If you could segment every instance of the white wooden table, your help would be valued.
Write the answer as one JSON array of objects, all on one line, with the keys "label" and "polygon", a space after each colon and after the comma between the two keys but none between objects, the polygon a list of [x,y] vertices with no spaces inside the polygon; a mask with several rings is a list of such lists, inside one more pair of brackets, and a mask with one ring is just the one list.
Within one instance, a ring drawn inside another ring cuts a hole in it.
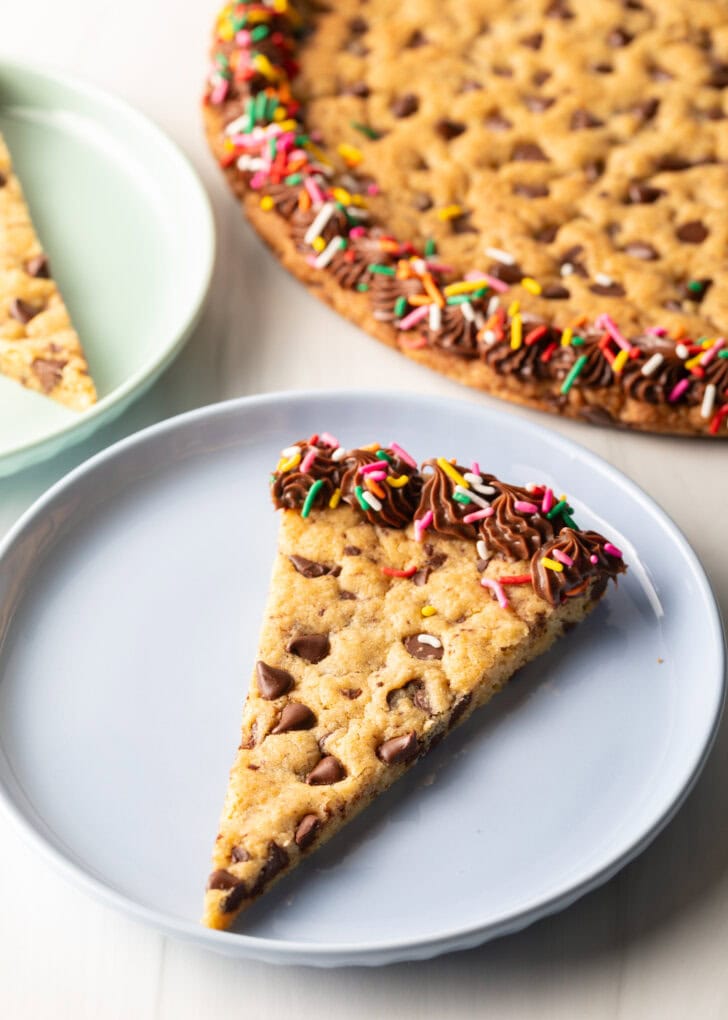
[{"label": "white wooden table", "polygon": [[[6,820],[0,819],[0,1017],[4,1019],[107,1020],[118,1018],[183,1020],[221,1016],[321,1018],[434,1017],[552,1018],[556,1020],[658,1017],[662,1020],[728,1017],[728,814],[727,810],[728,734],[724,725],[704,773],[682,811],[655,843],[609,884],[565,912],[522,933],[473,951],[425,963],[379,969],[319,972],[232,961],[172,941],[101,906],[69,886],[26,848]],[[380,384],[384,374],[392,387],[479,399],[399,358],[329,312],[283,272],[243,224],[204,145],[197,108],[216,0],[184,4],[170,0],[128,0],[123,4],[38,0],[1,5],[0,52],[81,75],[131,101],[165,128],[195,162],[213,198],[220,239],[217,272],[207,312],[186,350],[159,383],[117,423],[51,463],[0,482],[0,535],[49,484],[100,448],[161,418],[216,400],[271,389],[346,388]],[[533,416],[586,444],[635,478],[675,518],[705,563],[724,609],[728,609],[728,512],[728,445],[633,436]]]}]

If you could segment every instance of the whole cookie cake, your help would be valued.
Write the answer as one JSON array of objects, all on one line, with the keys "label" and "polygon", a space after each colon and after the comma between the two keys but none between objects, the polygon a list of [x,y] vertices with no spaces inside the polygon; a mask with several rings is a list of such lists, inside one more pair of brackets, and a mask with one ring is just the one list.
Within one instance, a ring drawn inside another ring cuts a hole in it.
[{"label": "whole cookie cake", "polygon": [[420,363],[507,400],[591,422],[680,434],[728,437],[728,218],[724,207],[728,186],[728,2],[721,0],[415,0],[394,4],[379,0],[344,0],[328,8],[273,0],[227,4],[217,19],[204,107],[208,139],[250,220],[287,268],[342,314]]}]

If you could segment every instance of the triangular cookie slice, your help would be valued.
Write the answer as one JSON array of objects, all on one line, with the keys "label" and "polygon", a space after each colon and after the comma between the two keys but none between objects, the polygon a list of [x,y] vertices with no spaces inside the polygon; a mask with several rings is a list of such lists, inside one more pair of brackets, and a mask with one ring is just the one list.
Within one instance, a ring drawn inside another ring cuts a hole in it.
[{"label": "triangular cookie slice", "polygon": [[96,392],[81,345],[56,284],[51,277],[49,263],[35,232],[19,181],[13,171],[8,150],[0,135],[0,372],[31,389],[42,393],[77,411],[87,409],[96,399]]},{"label": "triangular cookie slice", "polygon": [[272,481],[273,500],[282,511],[278,548],[256,666],[244,712],[241,742],[231,774],[206,894],[204,923],[226,929],[239,913],[315,847],[321,845],[476,708],[485,703],[525,663],[544,652],[567,629],[584,618],[604,594],[608,580],[625,569],[619,550],[598,534],[577,529],[567,500],[545,486],[511,487],[482,472],[478,463],[468,467],[440,458],[425,463],[422,472],[399,446],[344,450],[325,434],[285,449]]}]

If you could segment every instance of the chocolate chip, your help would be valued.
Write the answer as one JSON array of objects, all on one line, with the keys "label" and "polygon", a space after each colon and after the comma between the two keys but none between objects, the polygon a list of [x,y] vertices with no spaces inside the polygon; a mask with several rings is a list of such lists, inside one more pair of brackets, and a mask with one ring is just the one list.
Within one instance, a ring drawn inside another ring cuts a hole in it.
[{"label": "chocolate chip", "polygon": [[533,84],[539,87],[545,83],[551,76],[551,72],[544,70],[539,70],[533,74],[532,79]]},{"label": "chocolate chip", "polygon": [[348,689],[342,689],[341,693],[350,700],[354,700],[360,696],[363,690],[359,689],[350,688]]},{"label": "chocolate chip", "polygon": [[370,94],[370,87],[364,82],[355,82],[342,87],[341,92],[345,95],[352,95],[358,98],[368,98]]},{"label": "chocolate chip", "polygon": [[316,718],[312,710],[303,704],[291,702],[284,706],[278,723],[275,728],[271,730],[271,734],[280,734],[295,730],[304,730],[309,729],[314,726],[316,722]]},{"label": "chocolate chip", "polygon": [[0,174],[0,188],[4,187],[7,183],[7,179],[5,175],[1,173]]},{"label": "chocolate chip", "polygon": [[231,848],[231,860],[237,863],[250,861],[251,857],[250,854],[241,846],[236,845]]},{"label": "chocolate chip", "polygon": [[596,181],[604,172],[606,163],[601,158],[590,162],[585,165],[584,168],[585,175],[587,180],[592,183]]},{"label": "chocolate chip", "polygon": [[431,715],[431,709],[425,685],[422,680],[417,679],[409,681],[402,687],[396,689],[389,692],[387,696],[387,705],[390,710],[396,708],[401,701],[409,699],[415,707]]},{"label": "chocolate chip", "polygon": [[677,172],[684,171],[693,167],[696,163],[690,159],[676,154],[665,154],[656,161],[655,168],[662,171]]},{"label": "chocolate chip", "polygon": [[431,570],[428,566],[417,571],[412,578],[413,583],[417,586],[424,586],[428,581],[431,571]]},{"label": "chocolate chip", "polygon": [[506,283],[513,284],[520,283],[525,274],[519,264],[507,265],[503,263],[492,263],[488,270],[489,275],[496,277]]},{"label": "chocolate chip", "polygon": [[476,560],[476,568],[478,572],[482,573],[486,568],[490,560],[483,558]]},{"label": "chocolate chip", "polygon": [[275,700],[290,690],[294,684],[294,677],[285,670],[267,665],[262,661],[258,661],[256,665],[258,688],[262,698],[266,700]]},{"label": "chocolate chip", "polygon": [[702,243],[708,237],[709,231],[701,221],[690,221],[677,228],[676,235],[680,241],[685,243],[696,244]]},{"label": "chocolate chip", "polygon": [[422,192],[413,194],[412,203],[413,207],[419,211],[424,212],[429,210],[433,206],[433,202],[430,196]]},{"label": "chocolate chip", "polygon": [[428,40],[421,30],[417,29],[411,35],[405,45],[408,48],[418,48],[427,44]]},{"label": "chocolate chip", "polygon": [[566,0],[553,0],[545,12],[547,17],[564,20],[571,20],[575,17]]},{"label": "chocolate chip", "polygon": [[513,70],[509,67],[505,65],[494,65],[492,69],[494,74],[500,77],[513,77]]},{"label": "chocolate chip", "polygon": [[466,130],[466,125],[460,122],[453,121],[446,118],[441,118],[435,124],[435,131],[443,140],[448,141],[457,137]]},{"label": "chocolate chip", "polygon": [[479,91],[483,89],[483,84],[473,79],[465,79],[460,88],[461,93],[467,93],[473,91]]},{"label": "chocolate chip", "polygon": [[346,774],[345,769],[336,757],[329,755],[320,760],[319,762],[309,774],[306,780],[307,784],[312,785],[328,785],[333,784],[343,779]]},{"label": "chocolate chip", "polygon": [[352,592],[347,590],[341,589],[339,593],[339,598],[342,600],[357,600],[356,594]]},{"label": "chocolate chip", "polygon": [[287,650],[311,663],[317,663],[324,659],[330,653],[330,643],[327,635],[315,634],[310,634],[306,635],[301,635],[291,640],[287,646]]},{"label": "chocolate chip", "polygon": [[555,99],[550,97],[535,95],[531,95],[524,98],[524,103],[531,112],[543,112],[551,107],[554,103]]},{"label": "chocolate chip", "polygon": [[449,729],[456,725],[465,713],[472,701],[472,695],[468,693],[455,703],[448,726]]},{"label": "chocolate chip", "polygon": [[658,111],[660,104],[660,99],[652,97],[637,104],[633,109],[634,113],[639,116],[642,121],[647,122],[654,118]]},{"label": "chocolate chip", "polygon": [[440,660],[443,658],[444,650],[438,639],[437,647],[425,641],[421,641],[419,635],[411,635],[403,640],[405,648],[409,654],[416,658],[423,660]]},{"label": "chocolate chip", "polygon": [[354,35],[360,35],[366,33],[369,29],[369,24],[363,17],[358,16],[351,19],[348,24],[350,32]]},{"label": "chocolate chip", "polygon": [[530,198],[534,198],[545,197],[549,195],[549,187],[544,184],[537,184],[515,183],[512,189],[514,194]]},{"label": "chocolate chip", "polygon": [[549,244],[553,242],[558,234],[559,226],[556,224],[549,224],[537,229],[534,234],[534,239],[544,244]]},{"label": "chocolate chip", "polygon": [[450,219],[449,223],[453,233],[460,235],[470,233],[478,233],[477,229],[473,226],[470,220],[471,212],[467,212]]},{"label": "chocolate chip", "polygon": [[27,324],[30,321],[41,311],[41,307],[35,306],[19,298],[14,298],[10,304],[10,315],[23,324]]},{"label": "chocolate chip", "polygon": [[607,42],[610,47],[615,48],[620,48],[628,45],[634,37],[624,29],[619,27],[612,30],[607,37]]},{"label": "chocolate chip", "polygon": [[672,80],[674,76],[671,73],[660,67],[656,66],[650,69],[650,76],[652,80],[662,82]]},{"label": "chocolate chip", "polygon": [[44,393],[51,393],[62,380],[63,376],[63,370],[67,363],[67,360],[59,360],[47,358],[35,358],[32,363],[32,368],[40,382]]},{"label": "chocolate chip", "polygon": [[408,117],[415,113],[419,108],[419,100],[417,96],[411,93],[406,93],[396,99],[391,105],[390,109],[394,116],[400,119]]},{"label": "chocolate chip", "polygon": [[625,292],[624,288],[620,283],[613,282],[609,284],[603,284],[595,283],[589,287],[592,292],[602,296],[617,297],[624,296]]},{"label": "chocolate chip", "polygon": [[570,126],[572,130],[577,130],[597,128],[603,126],[604,122],[587,110],[582,108],[574,111],[570,121]]},{"label": "chocolate chip", "polygon": [[424,548],[428,556],[428,563],[427,565],[433,569],[437,569],[446,563],[448,557],[446,553],[442,552],[435,552],[431,544],[429,544]]},{"label": "chocolate chip", "polygon": [[649,243],[642,241],[635,241],[626,245],[623,250],[632,257],[642,260],[649,261],[657,259],[659,256],[655,248]]},{"label": "chocolate chip", "polygon": [[710,78],[708,80],[708,85],[713,88],[720,89],[724,89],[728,87],[728,64],[724,63],[716,63],[713,68]]},{"label": "chocolate chip", "polygon": [[500,132],[511,129],[513,126],[512,122],[507,118],[498,112],[494,112],[486,118],[485,123],[486,127],[493,131]]},{"label": "chocolate chip", "polygon": [[543,33],[539,32],[521,38],[520,43],[525,46],[537,52],[541,47],[543,43]]},{"label": "chocolate chip", "polygon": [[681,296],[683,300],[687,300],[700,303],[712,284],[712,279],[708,278],[693,280],[681,286]]},{"label": "chocolate chip", "polygon": [[538,144],[530,142],[523,142],[517,144],[514,148],[511,157],[513,161],[528,161],[533,162],[544,161],[548,161],[548,158]]},{"label": "chocolate chip", "polygon": [[242,903],[249,896],[245,883],[240,881],[236,885],[226,898],[221,903],[220,908],[223,913],[230,913],[235,911],[240,907]]},{"label": "chocolate chip", "polygon": [[630,185],[628,192],[629,204],[651,204],[657,201],[661,196],[665,194],[665,190],[645,184],[634,183]]},{"label": "chocolate chip", "polygon": [[25,269],[28,274],[33,277],[46,279],[50,278],[50,271],[49,260],[45,254],[41,253],[27,260],[25,264]]},{"label": "chocolate chip", "polygon": [[268,853],[265,864],[260,872],[251,892],[254,895],[261,891],[265,886],[269,882],[281,871],[285,868],[289,861],[289,856],[287,852],[272,840],[268,847]]},{"label": "chocolate chip", "polygon": [[550,284],[546,284],[543,288],[541,294],[542,297],[548,300],[555,300],[566,299],[570,297],[570,291],[565,287],[559,284],[554,283]]},{"label": "chocolate chip", "polygon": [[229,872],[223,869],[219,869],[212,872],[208,878],[207,887],[208,890],[229,890],[235,888],[239,883],[239,879]]},{"label": "chocolate chip", "polygon": [[353,545],[347,545],[343,551],[345,555],[353,556],[357,556],[361,554],[361,549]]},{"label": "chocolate chip", "polygon": [[411,731],[401,736],[392,738],[379,745],[376,752],[379,759],[385,764],[392,765],[406,763],[417,756],[419,749],[417,737],[415,731]]},{"label": "chocolate chip", "polygon": [[310,579],[328,575],[336,577],[341,573],[341,567],[337,565],[331,567],[321,563],[313,561],[301,556],[293,554],[288,557],[291,563],[297,572],[306,578]]},{"label": "chocolate chip", "polygon": [[599,62],[601,63],[594,64],[592,69],[598,73],[603,74],[608,74],[612,73],[614,69],[613,65],[605,62]]},{"label": "chocolate chip", "polygon": [[294,837],[294,841],[301,850],[308,848],[315,840],[321,826],[321,822],[316,815],[311,813],[306,815],[301,819],[296,828]]}]

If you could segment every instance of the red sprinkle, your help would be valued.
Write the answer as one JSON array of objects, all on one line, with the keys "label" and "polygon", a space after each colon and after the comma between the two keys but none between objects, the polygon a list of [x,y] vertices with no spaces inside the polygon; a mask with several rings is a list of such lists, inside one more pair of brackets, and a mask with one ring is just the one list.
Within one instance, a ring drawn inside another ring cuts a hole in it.
[{"label": "red sprinkle", "polygon": [[524,337],[524,346],[531,346],[540,340],[547,332],[547,326],[544,324],[533,329]]},{"label": "red sprinkle", "polygon": [[504,576],[499,577],[498,580],[501,584],[509,585],[514,584],[524,584],[531,583],[532,579],[531,574],[522,574],[524,575]]},{"label": "red sprinkle", "polygon": [[711,422],[709,430],[710,434],[713,435],[717,434],[719,428],[722,421],[728,414],[728,403],[726,403],[716,412]]},{"label": "red sprinkle", "polygon": [[551,342],[545,349],[540,356],[540,361],[545,363],[549,361],[555,352],[558,348],[559,344],[555,342]]},{"label": "red sprinkle", "polygon": [[415,565],[405,570],[400,570],[384,566],[381,569],[382,573],[387,576],[401,578],[411,578],[416,573],[418,568]]}]

